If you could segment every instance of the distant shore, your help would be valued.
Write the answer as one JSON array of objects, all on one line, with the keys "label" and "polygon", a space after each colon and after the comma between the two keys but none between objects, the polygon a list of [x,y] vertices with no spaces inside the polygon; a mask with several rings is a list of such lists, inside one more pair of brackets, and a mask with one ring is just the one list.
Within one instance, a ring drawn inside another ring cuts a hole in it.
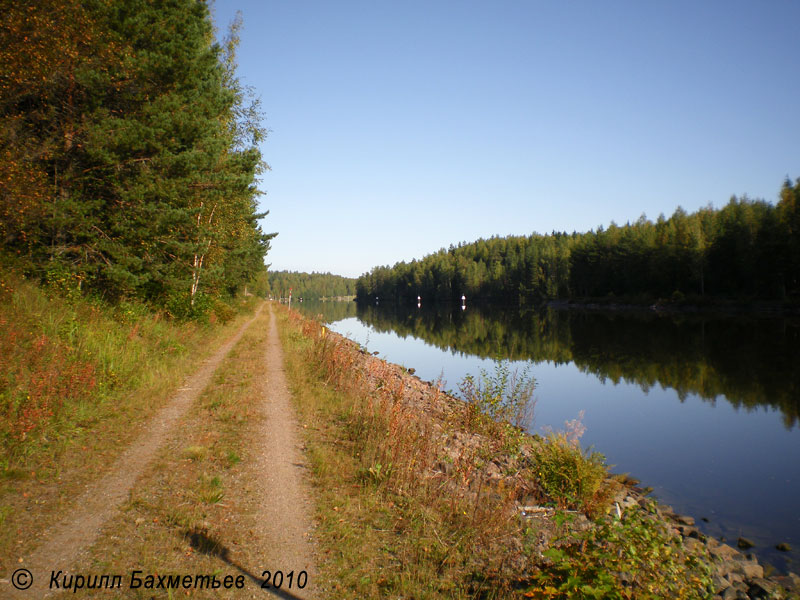
[{"label": "distant shore", "polygon": [[389,300],[366,300],[352,297],[359,305],[418,306],[447,306],[468,308],[475,306],[482,308],[499,307],[504,309],[521,308],[550,308],[559,310],[620,311],[671,314],[718,314],[736,316],[800,316],[800,302],[791,301],[743,300],[701,298],[661,299],[633,299],[621,297],[589,298],[579,298],[548,300],[524,305],[486,300],[477,298],[469,299],[463,304],[456,302],[427,302],[423,300],[420,304],[409,302]]},{"label": "distant shore", "polygon": [[721,314],[735,316],[800,316],[800,304],[792,303],[769,301],[706,300],[700,302],[659,300],[639,303],[610,298],[604,299],[589,299],[553,300],[545,302],[544,306],[558,310],[620,311],[641,312],[650,312],[666,314]]}]

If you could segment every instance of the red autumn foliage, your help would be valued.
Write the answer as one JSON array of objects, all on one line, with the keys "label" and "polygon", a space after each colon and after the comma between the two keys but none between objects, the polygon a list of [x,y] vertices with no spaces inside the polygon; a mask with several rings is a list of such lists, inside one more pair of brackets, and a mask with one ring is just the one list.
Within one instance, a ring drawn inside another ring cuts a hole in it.
[{"label": "red autumn foliage", "polygon": [[90,397],[97,384],[95,365],[90,362],[77,359],[71,349],[58,340],[54,340],[43,334],[35,334],[23,329],[4,318],[0,318],[0,387],[3,391],[0,397],[0,407],[3,417],[0,427],[0,438],[4,438],[7,445],[20,441],[39,428],[49,419],[57,417],[67,402]]}]

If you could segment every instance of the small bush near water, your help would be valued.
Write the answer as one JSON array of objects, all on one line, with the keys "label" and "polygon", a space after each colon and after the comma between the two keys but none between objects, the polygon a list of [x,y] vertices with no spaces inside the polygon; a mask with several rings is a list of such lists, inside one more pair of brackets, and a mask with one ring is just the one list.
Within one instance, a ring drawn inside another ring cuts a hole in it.
[{"label": "small bush near water", "polygon": [[533,396],[535,381],[529,374],[530,365],[521,371],[511,370],[509,360],[496,359],[494,375],[482,368],[479,378],[468,374],[458,386],[464,400],[478,412],[497,422],[507,422],[517,427],[526,427],[532,421]]},{"label": "small bush near water", "polygon": [[[467,403],[468,425],[500,441],[500,450],[515,457],[524,443],[532,440],[522,429],[531,423],[533,415],[535,380],[529,375],[530,365],[521,371],[511,369],[509,360],[496,359],[494,373],[481,369],[479,378],[468,374],[458,386],[462,396]],[[544,496],[543,500],[551,502],[559,508],[579,510],[589,513],[602,505],[603,484],[608,474],[603,456],[595,452],[584,452],[578,442],[585,429],[581,423],[582,413],[578,418],[567,423],[564,432],[550,432],[543,443],[531,444],[534,477]]]},{"label": "small bush near water", "polygon": [[603,454],[592,451],[585,452],[581,447],[579,441],[585,429],[581,422],[582,411],[578,418],[566,423],[566,430],[559,432],[550,432],[543,442],[533,447],[534,469],[538,483],[545,495],[560,509],[575,509],[590,514],[601,511],[607,500],[605,496],[608,490],[604,486],[608,474]]}]

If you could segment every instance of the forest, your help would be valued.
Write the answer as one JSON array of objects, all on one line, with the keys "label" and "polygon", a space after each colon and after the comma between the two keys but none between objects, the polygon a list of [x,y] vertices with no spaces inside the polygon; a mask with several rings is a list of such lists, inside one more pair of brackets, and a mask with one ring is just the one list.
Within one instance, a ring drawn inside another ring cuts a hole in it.
[{"label": "forest", "polygon": [[268,275],[269,289],[273,296],[284,298],[289,297],[290,290],[294,299],[316,300],[324,298],[329,299],[355,296],[355,279],[326,273],[311,273],[287,271],[270,271]]},{"label": "forest", "polygon": [[207,3],[187,0],[169,2],[85,0],[43,0],[39,2],[4,3],[0,40],[0,235],[5,260],[16,262],[24,273],[69,292],[94,295],[111,302],[135,298],[179,316],[202,313],[212,302],[232,297],[265,271],[264,260],[273,234],[264,234],[257,221],[267,213],[258,213],[256,179],[267,168],[256,145],[265,135],[257,99],[237,80],[235,51],[241,22],[233,23],[224,41],[218,43]]},{"label": "forest", "polygon": [[732,197],[722,209],[707,207],[690,214],[679,207],[669,219],[661,216],[654,222],[645,218],[620,226],[614,224],[584,233],[555,232],[545,235],[494,237],[443,249],[420,260],[376,267],[356,281],[358,301],[416,302],[419,295],[423,302],[453,302],[465,295],[469,301],[489,301],[500,304],[525,305],[557,300],[612,298],[637,303],[658,301],[763,300],[797,303],[800,298],[800,181],[785,180],[777,206],[762,200]]}]

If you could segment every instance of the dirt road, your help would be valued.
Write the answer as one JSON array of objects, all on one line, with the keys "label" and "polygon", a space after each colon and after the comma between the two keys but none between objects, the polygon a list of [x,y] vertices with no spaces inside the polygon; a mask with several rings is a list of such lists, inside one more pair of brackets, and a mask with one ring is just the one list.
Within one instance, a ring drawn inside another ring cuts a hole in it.
[{"label": "dirt road", "polygon": [[[258,426],[241,432],[252,443],[254,459],[246,485],[251,501],[247,503],[247,509],[257,524],[248,543],[264,558],[263,564],[285,573],[304,570],[308,573],[308,586],[288,593],[273,589],[271,593],[283,598],[313,598],[315,576],[310,539],[311,529],[309,495],[304,486],[304,468],[296,421],[283,370],[283,358],[274,315],[270,309],[269,329],[266,341],[259,397],[252,399],[263,418],[258,420]],[[88,553],[104,530],[120,513],[120,508],[168,438],[180,430],[181,421],[208,385],[218,367],[254,322],[264,323],[257,313],[229,340],[191,376],[163,409],[152,418],[146,432],[123,453],[108,476],[103,477],[88,486],[69,514],[42,536],[41,542],[31,555],[22,558],[16,568],[28,570],[33,576],[33,586],[20,592],[7,581],[0,582],[0,597],[25,598],[42,598],[50,594],[49,583],[51,572],[86,571],[80,567],[86,564]],[[250,582],[243,597],[268,597],[269,593]],[[25,583],[24,574],[15,581]]]},{"label": "dirt road", "polygon": [[284,371],[283,355],[277,330],[276,317],[272,313],[265,357],[265,376],[263,380],[263,408],[266,417],[259,436],[260,444],[257,463],[259,496],[263,501],[259,503],[258,528],[254,533],[257,541],[263,549],[267,563],[285,572],[307,570],[309,586],[286,597],[313,598],[317,580],[310,541],[311,525],[309,495],[305,482],[305,469],[295,412],[292,406]]}]

